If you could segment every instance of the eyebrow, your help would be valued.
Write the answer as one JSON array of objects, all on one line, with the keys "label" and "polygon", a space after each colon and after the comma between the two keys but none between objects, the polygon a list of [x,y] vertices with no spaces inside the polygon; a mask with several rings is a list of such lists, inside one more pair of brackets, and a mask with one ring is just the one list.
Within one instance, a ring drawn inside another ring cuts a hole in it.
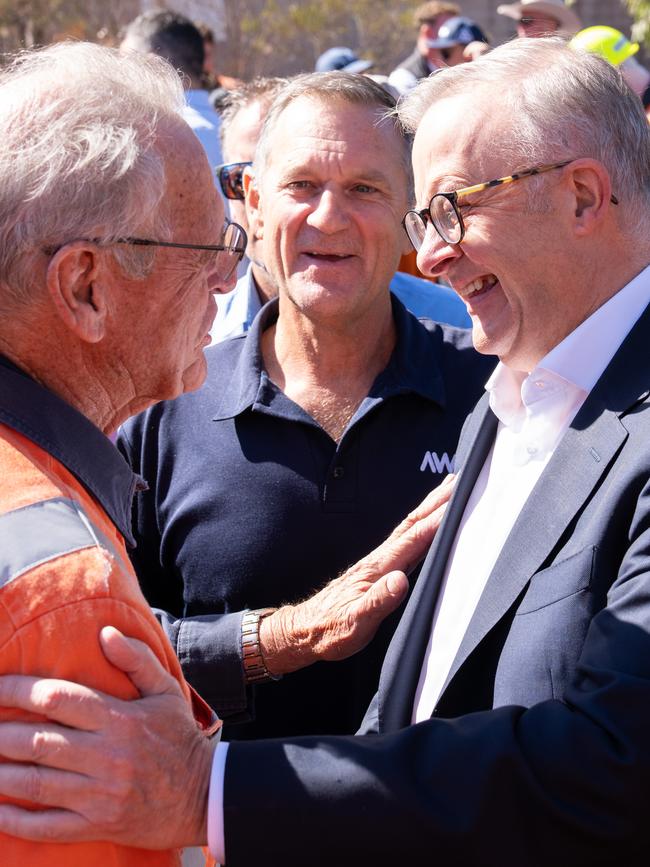
[{"label": "eyebrow", "polygon": [[[392,178],[388,174],[372,169],[353,172],[346,172],[348,179],[353,179],[352,183],[366,183],[393,187]],[[318,178],[322,175],[320,170],[308,165],[298,164],[294,166],[287,166],[282,169],[279,174],[279,179],[283,181],[304,175],[306,179],[313,178]]]},{"label": "eyebrow", "polygon": [[465,180],[461,180],[458,176],[447,175],[436,180],[435,185],[431,184],[427,185],[426,199],[426,203],[423,207],[427,206],[432,196],[438,193],[447,193],[470,186]]}]

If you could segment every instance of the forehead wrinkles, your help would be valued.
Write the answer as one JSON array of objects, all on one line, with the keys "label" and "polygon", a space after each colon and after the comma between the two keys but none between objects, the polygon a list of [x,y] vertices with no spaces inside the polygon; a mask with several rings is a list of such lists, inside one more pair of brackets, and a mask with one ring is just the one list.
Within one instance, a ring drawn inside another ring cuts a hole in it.
[{"label": "forehead wrinkles", "polygon": [[271,144],[274,155],[281,140],[298,143],[302,146],[318,148],[319,144],[324,143],[328,148],[343,151],[349,148],[373,145],[377,147],[382,138],[383,124],[378,125],[381,117],[381,110],[374,106],[352,103],[342,99],[325,100],[306,97],[299,97],[287,107],[277,119],[271,137]]},{"label": "forehead wrinkles", "polygon": [[285,164],[289,167],[298,165],[303,166],[309,163],[320,164],[333,164],[341,168],[341,159],[354,151],[354,144],[348,140],[340,138],[334,131],[330,132],[325,131],[316,135],[303,135],[297,136],[286,154]]},{"label": "forehead wrinkles", "polygon": [[492,179],[493,175],[488,176],[496,163],[499,149],[495,144],[498,133],[498,125],[491,121],[467,97],[452,97],[433,106],[424,116],[416,134],[414,145],[414,171],[418,198],[429,198],[435,192],[446,191]]}]

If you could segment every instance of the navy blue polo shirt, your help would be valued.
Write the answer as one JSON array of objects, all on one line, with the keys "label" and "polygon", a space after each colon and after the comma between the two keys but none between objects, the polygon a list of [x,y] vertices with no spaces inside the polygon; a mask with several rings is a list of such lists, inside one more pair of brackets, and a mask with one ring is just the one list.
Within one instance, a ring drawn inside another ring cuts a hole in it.
[{"label": "navy blue polo shirt", "polygon": [[354,732],[377,685],[381,662],[398,617],[390,617],[369,647],[348,661],[324,662],[255,688],[254,722],[233,726],[252,709],[241,666],[239,633],[242,609],[275,606],[305,598],[381,542],[397,524],[449,472],[463,420],[480,395],[495,361],[476,354],[468,331],[416,319],[396,300],[392,301],[398,339],[388,366],[377,378],[338,444],[301,408],[271,382],[263,368],[260,335],[277,317],[277,302],[270,302],[258,315],[249,332],[208,349],[209,372],[202,390],[153,407],[124,426],[119,443],[135,471],[143,475],[151,487],[136,497],[134,565],[149,603],[168,612],[163,621],[180,657],[185,676],[228,722],[228,738]]}]

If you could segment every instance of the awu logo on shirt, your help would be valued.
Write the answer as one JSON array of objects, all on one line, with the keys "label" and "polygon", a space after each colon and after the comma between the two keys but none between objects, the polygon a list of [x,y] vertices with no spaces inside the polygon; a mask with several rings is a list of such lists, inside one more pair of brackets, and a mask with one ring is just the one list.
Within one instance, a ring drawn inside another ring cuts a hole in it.
[{"label": "awu logo on shirt", "polygon": [[426,451],[419,470],[423,472],[428,469],[432,472],[439,474],[444,473],[450,473],[454,472],[455,454],[451,457],[445,452],[439,457],[437,452]]}]

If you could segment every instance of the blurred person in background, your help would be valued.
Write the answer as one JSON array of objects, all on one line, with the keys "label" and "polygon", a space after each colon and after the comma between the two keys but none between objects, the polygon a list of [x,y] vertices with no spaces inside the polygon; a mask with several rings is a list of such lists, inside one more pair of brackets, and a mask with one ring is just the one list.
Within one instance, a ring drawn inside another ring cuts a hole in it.
[{"label": "blurred person in background", "polygon": [[489,50],[489,41],[485,33],[475,21],[463,16],[457,16],[446,21],[439,29],[438,36],[430,41],[431,47],[440,50],[446,66],[454,66],[460,63],[471,61],[476,59]]},{"label": "blurred person in background", "polygon": [[120,47],[122,51],[134,51],[145,54],[154,54],[167,60],[182,75],[186,90],[186,104],[182,115],[200,140],[212,167],[222,163],[222,159],[219,133],[220,125],[219,115],[211,105],[208,92],[204,86],[204,71],[205,57],[204,38],[195,24],[183,15],[171,11],[158,9],[144,12],[125,27]]},{"label": "blurred person in background", "polygon": [[215,64],[216,42],[214,32],[207,24],[198,21],[196,25],[203,38],[204,52],[204,57],[202,83],[203,89],[208,91],[211,105],[216,111],[220,113],[230,91],[244,84],[240,79],[218,72]]},{"label": "blurred person in background", "polygon": [[497,7],[498,14],[508,17],[516,22],[517,36],[525,38],[533,38],[554,35],[559,35],[567,37],[574,35],[582,26],[580,18],[563,0],[520,0],[520,2],[508,4],[503,4]]},{"label": "blurred person in background", "polygon": [[346,47],[333,47],[321,54],[316,61],[315,68],[315,72],[344,71],[354,73],[364,73],[371,69],[374,65],[373,61],[361,58],[353,51]]},{"label": "blurred person in background", "polygon": [[639,62],[635,55],[639,49],[638,43],[631,42],[622,32],[609,26],[597,25],[585,29],[579,32],[571,41],[572,46],[588,52],[598,54],[614,66],[618,67],[629,86],[641,99],[647,114],[650,114],[650,71]]},{"label": "blurred person in background", "polygon": [[415,86],[420,80],[429,76],[432,71],[445,65],[443,57],[439,49],[431,46],[431,42],[438,37],[440,27],[449,19],[460,14],[460,9],[458,5],[440,0],[430,0],[417,8],[414,14],[414,21],[417,32],[416,44],[414,50],[407,58],[400,62],[398,67],[389,74],[389,83],[396,88],[400,94],[405,94]]},{"label": "blurred person in background", "polygon": [[244,186],[250,184],[250,170],[263,123],[270,105],[288,80],[283,78],[257,78],[228,93],[222,113],[221,142],[225,163],[217,167],[216,172],[222,192],[227,200],[231,216],[246,229],[248,237],[247,257],[249,261],[244,273],[239,279],[234,290],[220,300],[215,320],[211,329],[211,339],[215,342],[247,332],[263,304],[277,295],[277,287],[273,278],[264,265],[261,239],[250,228],[244,202],[245,195]]}]

